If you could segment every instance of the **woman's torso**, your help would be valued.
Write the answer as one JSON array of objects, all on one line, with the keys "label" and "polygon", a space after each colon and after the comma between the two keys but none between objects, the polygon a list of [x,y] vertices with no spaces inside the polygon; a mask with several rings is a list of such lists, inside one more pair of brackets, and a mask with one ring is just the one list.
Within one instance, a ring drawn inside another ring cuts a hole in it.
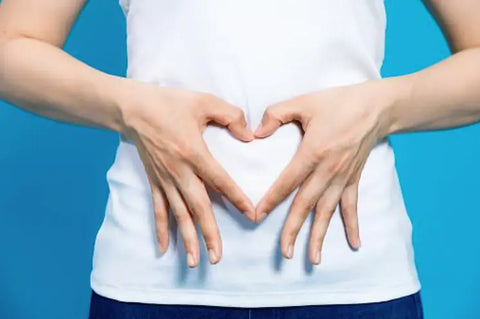
[{"label": "woman's torso", "polygon": [[[411,225],[405,210],[395,168],[392,149],[386,140],[380,142],[372,151],[363,172],[360,183],[358,208],[362,245],[359,251],[352,251],[347,244],[341,219],[337,210],[330,224],[324,244],[321,266],[309,265],[306,249],[311,218],[307,220],[298,237],[294,260],[282,260],[279,248],[279,235],[294,193],[280,205],[259,225],[250,223],[219,195],[212,194],[213,207],[223,240],[223,259],[218,265],[210,265],[203,249],[199,268],[187,268],[181,237],[172,229],[173,241],[167,253],[161,257],[156,251],[149,185],[135,146],[122,136],[115,160],[107,175],[110,191],[105,219],[97,237],[91,286],[99,293],[117,300],[154,303],[201,304],[243,307],[370,302],[400,297],[416,291],[420,288],[415,269],[411,241]],[[123,0],[122,4],[127,15],[128,77],[158,85],[212,93],[243,109],[250,127],[256,128],[267,105],[302,94],[334,86],[357,83],[380,77],[380,69],[383,59],[385,23],[384,3],[380,0],[193,0]],[[211,152],[252,200],[258,201],[293,156],[301,140],[301,133],[296,125],[288,124],[279,129],[272,137],[247,143],[236,140],[225,129],[209,126],[203,135]]]}]

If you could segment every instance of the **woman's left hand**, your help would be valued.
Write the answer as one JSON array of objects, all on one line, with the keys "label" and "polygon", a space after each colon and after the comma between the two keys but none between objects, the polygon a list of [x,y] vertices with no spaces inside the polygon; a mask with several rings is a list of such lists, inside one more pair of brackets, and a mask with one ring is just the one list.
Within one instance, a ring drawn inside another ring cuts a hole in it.
[{"label": "woman's left hand", "polygon": [[258,204],[256,210],[257,221],[261,220],[300,185],[299,190],[294,199],[284,226],[281,238],[281,253],[287,258],[292,258],[294,244],[298,233],[309,213],[315,208],[315,216],[311,231],[309,243],[309,258],[314,265],[320,263],[322,245],[330,219],[339,203],[349,244],[354,249],[359,249],[360,243],[357,214],[357,205],[358,185],[362,169],[373,146],[382,138],[386,136],[386,111],[392,100],[392,90],[387,88],[382,80],[374,80],[359,84],[332,88],[301,96],[271,106],[266,109],[261,124],[255,132],[255,137],[262,138],[269,136],[283,124],[297,120],[301,125],[304,132],[304,137],[295,156],[276,181]]}]

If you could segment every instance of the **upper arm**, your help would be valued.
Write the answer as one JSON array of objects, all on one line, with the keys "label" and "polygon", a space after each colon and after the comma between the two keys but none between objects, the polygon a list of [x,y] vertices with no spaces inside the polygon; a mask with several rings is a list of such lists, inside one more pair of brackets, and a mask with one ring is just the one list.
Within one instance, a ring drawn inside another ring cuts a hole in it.
[{"label": "upper arm", "polygon": [[455,52],[474,47],[480,47],[480,0],[424,0],[424,1],[439,24],[446,37],[452,51]]},{"label": "upper arm", "polygon": [[22,37],[34,38],[51,44],[59,47],[63,46],[73,24],[86,1],[87,0],[3,0],[0,4],[0,39],[6,39]]}]

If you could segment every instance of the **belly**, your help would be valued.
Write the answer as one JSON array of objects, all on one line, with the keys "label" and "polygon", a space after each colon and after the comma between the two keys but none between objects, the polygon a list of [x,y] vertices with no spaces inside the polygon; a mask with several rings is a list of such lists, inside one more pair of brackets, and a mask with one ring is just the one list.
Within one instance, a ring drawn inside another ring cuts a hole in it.
[{"label": "belly", "polygon": [[[222,196],[211,192],[212,207],[221,233],[224,253],[220,264],[210,266],[202,244],[200,266],[195,269],[188,269],[182,242],[172,217],[170,246],[167,254],[159,255],[156,248],[155,231],[149,182],[135,146],[122,138],[114,162],[107,175],[110,192],[105,218],[96,240],[92,283],[97,288],[114,293],[111,287],[122,289],[138,301],[222,304],[216,298],[221,295],[226,305],[258,305],[355,302],[368,301],[364,296],[375,290],[382,296],[392,288],[411,282],[415,277],[410,238],[411,226],[405,210],[395,169],[393,152],[386,139],[375,146],[367,161],[360,182],[358,208],[362,248],[355,253],[348,247],[339,212],[335,212],[325,238],[322,261],[320,267],[312,267],[308,260],[307,247],[311,218],[307,219],[298,236],[293,260],[283,260],[279,247],[279,237],[295,192],[283,202],[260,224],[253,224],[245,218]],[[320,0],[280,1],[185,1],[131,0],[128,16],[129,77],[162,86],[209,92],[243,109],[252,130],[258,125],[267,106],[295,96],[333,86],[357,83],[378,77],[383,51],[383,1]],[[268,138],[245,143],[235,139],[224,129],[212,126],[205,130],[203,137],[211,153],[252,201],[257,203],[294,156],[303,135],[295,124],[286,124]]]},{"label": "belly", "polygon": [[[411,225],[405,210],[394,165],[393,153],[387,141],[380,142],[372,151],[365,166],[360,183],[358,208],[362,247],[359,251],[352,251],[347,244],[338,208],[329,226],[324,244],[321,267],[313,267],[309,264],[307,250],[309,232],[313,215],[307,219],[298,236],[293,260],[286,261],[281,256],[279,245],[281,231],[295,192],[284,201],[260,224],[250,222],[219,194],[211,193],[212,206],[221,234],[224,254],[221,263],[209,267],[205,249],[202,244],[200,266],[196,269],[188,269],[181,237],[172,218],[171,231],[171,244],[166,255],[157,255],[154,222],[149,184],[136,148],[133,144],[122,141],[117,150],[116,160],[107,174],[110,192],[105,219],[97,238],[95,250],[94,269],[104,282],[112,282],[126,286],[139,286],[155,289],[178,289],[182,287],[241,292],[273,292],[277,283],[285,289],[313,290],[321,289],[326,291],[340,287],[364,289],[363,285],[367,282],[371,284],[391,276],[389,262],[406,271],[411,260],[410,245]],[[224,130],[214,127],[205,131],[204,137],[212,153],[248,196],[255,202],[259,200],[284,168],[295,153],[301,139],[300,130],[294,125],[286,125],[270,138],[250,143],[238,142]],[[124,267],[117,267],[120,262]]]}]

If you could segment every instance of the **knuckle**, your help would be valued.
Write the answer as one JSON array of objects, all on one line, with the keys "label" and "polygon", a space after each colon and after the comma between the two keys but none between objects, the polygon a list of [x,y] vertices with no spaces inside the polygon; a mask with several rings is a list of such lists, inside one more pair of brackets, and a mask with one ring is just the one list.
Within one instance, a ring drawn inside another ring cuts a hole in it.
[{"label": "knuckle", "polygon": [[207,203],[203,201],[198,200],[192,203],[192,211],[195,216],[196,217],[201,219],[206,217],[208,215],[211,208],[211,206]]},{"label": "knuckle", "polygon": [[157,222],[156,227],[156,235],[158,240],[161,241],[166,236],[168,236],[168,226],[165,224],[158,224]]},{"label": "knuckle", "polygon": [[215,191],[224,193],[226,190],[226,186],[224,180],[224,178],[218,174],[213,174],[215,175],[211,176],[211,185],[210,185]]},{"label": "knuckle", "polygon": [[315,162],[319,162],[324,159],[328,157],[329,151],[328,149],[322,147],[318,147],[314,149],[310,154],[311,161]]},{"label": "knuckle", "polygon": [[333,162],[329,164],[327,168],[327,172],[332,175],[335,175],[341,172],[343,165],[344,164],[340,161],[333,161]]},{"label": "knuckle", "polygon": [[195,151],[193,147],[187,143],[182,143],[178,145],[177,152],[178,157],[179,157],[182,159],[190,159],[195,156]]},{"label": "knuckle", "polygon": [[171,149],[171,154],[174,159],[174,161],[183,160],[187,161],[188,162],[196,163],[200,158],[200,154],[201,154],[198,148],[192,146],[192,144],[185,141],[181,141],[181,142],[176,143],[174,148],[173,146]]},{"label": "knuckle", "polygon": [[202,158],[203,156],[201,152],[196,148],[189,148],[187,152],[185,153],[184,158],[188,163],[192,164],[192,166],[197,167],[200,162],[202,162]]},{"label": "knuckle", "polygon": [[219,183],[215,177],[214,176],[209,184],[210,188],[215,192],[218,193],[222,193],[222,189],[219,184]]},{"label": "knuckle", "polygon": [[355,213],[357,204],[353,197],[351,196],[344,196],[341,203],[342,203],[341,207],[343,212],[347,214]]},{"label": "knuckle", "polygon": [[276,111],[275,108],[271,107],[267,107],[265,110],[264,115],[266,118],[271,119],[278,119],[278,116]]},{"label": "knuckle", "polygon": [[284,229],[284,234],[283,232],[284,239],[288,240],[286,241],[291,241],[296,238],[297,235],[300,229],[298,225],[296,223],[292,225],[290,225]]},{"label": "knuckle", "polygon": [[184,141],[182,140],[168,140],[165,142],[165,146],[164,151],[167,156],[177,159],[181,158],[183,153],[184,149],[188,147]]},{"label": "knuckle", "polygon": [[290,195],[290,194],[293,190],[292,186],[288,184],[282,183],[283,184],[278,184],[275,188],[271,190],[269,194],[267,199],[271,200],[270,201],[270,204],[275,205],[281,201],[285,198]]},{"label": "knuckle", "polygon": [[299,195],[297,198],[297,210],[298,212],[303,214],[312,210],[315,205],[315,200],[307,196],[300,194]]},{"label": "knuckle", "polygon": [[211,248],[215,246],[215,236],[210,232],[203,230],[202,233],[203,239],[204,237],[205,244],[207,248]]},{"label": "knuckle", "polygon": [[344,155],[339,158],[333,161],[327,166],[327,172],[333,175],[344,173],[347,167],[348,167],[348,163],[349,159],[347,155]]},{"label": "knuckle", "polygon": [[342,213],[345,217],[346,219],[346,221],[348,221],[350,216],[352,215],[354,211],[352,206],[351,203],[343,203],[341,209]]},{"label": "knuckle", "polygon": [[173,157],[169,157],[162,160],[162,164],[164,169],[165,170],[163,174],[173,177],[175,179],[179,178],[180,173],[179,175],[178,160]]},{"label": "knuckle", "polygon": [[205,92],[200,92],[196,94],[195,98],[195,102],[194,104],[199,107],[200,107],[211,104],[214,100],[215,98],[211,93]]},{"label": "knuckle", "polygon": [[352,178],[349,179],[346,184],[346,188],[348,189],[348,196],[346,197],[352,197],[358,191],[359,185],[359,178],[358,173],[354,173]]},{"label": "knuckle", "polygon": [[294,201],[294,206],[298,208],[305,209],[313,208],[317,202],[318,200],[318,196],[311,194],[309,190],[305,188],[297,193],[295,198]]},{"label": "knuckle", "polygon": [[268,211],[272,210],[276,203],[276,199],[271,196],[269,196],[264,199],[263,204],[264,209]]},{"label": "knuckle", "polygon": [[323,235],[321,231],[322,230],[314,229],[316,230],[312,231],[311,236],[309,241],[311,246],[313,246],[312,245],[317,247],[317,249],[321,249],[322,248],[323,240]]},{"label": "knuckle", "polygon": [[175,219],[176,219],[178,223],[184,223],[189,221],[190,219],[191,221],[191,217],[186,211],[182,210],[178,210],[174,212]]},{"label": "knuckle", "polygon": [[310,240],[311,244],[314,244],[318,246],[318,248],[321,248],[323,240],[323,235],[321,231],[317,229],[312,232]]},{"label": "knuckle", "polygon": [[167,213],[163,208],[163,207],[156,206],[155,208],[154,206],[154,211],[155,219],[157,222],[157,223],[161,222],[165,222],[167,219]]},{"label": "knuckle", "polygon": [[163,199],[155,199],[154,197],[153,202],[153,210],[156,217],[157,218],[166,218],[168,215],[168,209],[166,206],[166,204]]},{"label": "knuckle", "polygon": [[317,213],[315,216],[315,220],[317,220],[319,222],[327,222],[330,218],[330,217],[334,212],[335,211],[324,205],[319,205],[321,206],[317,206]]},{"label": "knuckle", "polygon": [[202,227],[202,232],[203,236],[205,239],[207,246],[213,246],[216,241],[217,241],[218,235],[217,229],[215,225],[213,224],[207,224],[209,225],[204,225],[203,229]]},{"label": "knuckle", "polygon": [[315,206],[316,205],[318,200],[312,197],[308,198],[306,198],[305,203],[305,207],[308,211],[308,212],[312,210]]},{"label": "knuckle", "polygon": [[234,110],[232,112],[232,120],[235,122],[240,122],[244,120],[244,114],[243,110],[242,110],[238,108],[234,108]]}]

